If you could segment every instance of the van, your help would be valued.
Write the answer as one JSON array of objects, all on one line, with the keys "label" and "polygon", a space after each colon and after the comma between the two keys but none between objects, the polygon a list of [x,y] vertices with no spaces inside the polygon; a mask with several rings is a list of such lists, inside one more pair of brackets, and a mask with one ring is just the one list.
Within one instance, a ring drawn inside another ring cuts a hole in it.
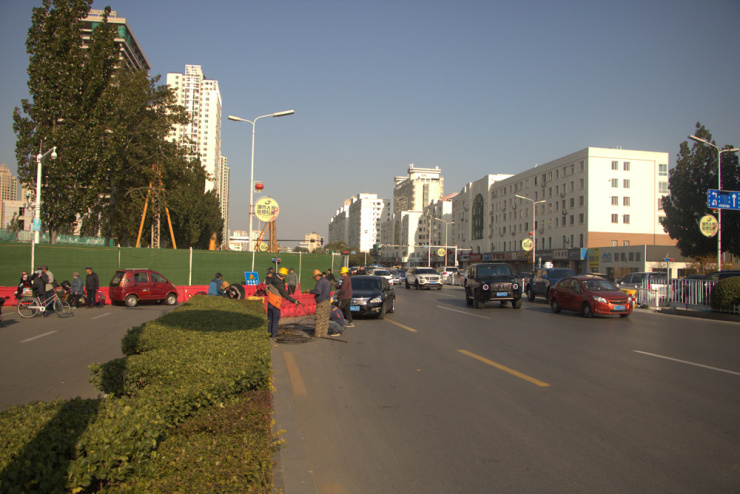
[{"label": "van", "polygon": [[152,270],[141,268],[131,268],[116,271],[109,285],[109,296],[112,303],[124,303],[129,307],[136,307],[140,301],[153,301],[173,305],[177,302],[178,294],[176,288],[161,274]]}]

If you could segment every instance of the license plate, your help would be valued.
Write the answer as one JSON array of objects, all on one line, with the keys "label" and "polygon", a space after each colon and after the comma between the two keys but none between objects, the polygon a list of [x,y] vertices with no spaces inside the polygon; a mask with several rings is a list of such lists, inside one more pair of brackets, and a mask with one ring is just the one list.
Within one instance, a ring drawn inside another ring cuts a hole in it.
[{"label": "license plate", "polygon": [[353,311],[358,311],[360,310],[359,306],[350,306],[350,310]]},{"label": "license plate", "polygon": [[626,310],[626,307],[623,305],[615,305],[614,308],[615,311],[622,311]]},{"label": "license plate", "polygon": [[509,294],[506,292],[497,292],[496,296],[499,297],[505,297]]}]

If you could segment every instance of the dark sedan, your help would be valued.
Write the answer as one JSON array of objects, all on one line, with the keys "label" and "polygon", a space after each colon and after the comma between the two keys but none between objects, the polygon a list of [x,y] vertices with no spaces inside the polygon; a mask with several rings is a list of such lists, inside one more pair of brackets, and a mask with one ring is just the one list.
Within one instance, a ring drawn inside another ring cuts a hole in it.
[{"label": "dark sedan", "polygon": [[596,315],[618,315],[623,318],[629,317],[633,309],[632,298],[620,290],[613,284],[607,280],[596,276],[576,276],[562,279],[550,292],[549,300],[553,312],[558,313],[562,310],[567,310],[579,312],[586,318]]},{"label": "dark sedan", "polygon": [[381,319],[388,313],[393,313],[395,308],[395,292],[387,279],[379,276],[361,275],[349,277],[352,287],[352,296],[350,308],[352,315],[369,316]]}]

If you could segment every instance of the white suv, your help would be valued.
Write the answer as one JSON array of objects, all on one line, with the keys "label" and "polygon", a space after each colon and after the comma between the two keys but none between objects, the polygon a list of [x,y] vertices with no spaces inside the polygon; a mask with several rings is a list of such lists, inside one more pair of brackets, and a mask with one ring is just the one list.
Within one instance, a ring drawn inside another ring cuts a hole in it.
[{"label": "white suv", "polygon": [[455,276],[459,276],[459,270],[457,267],[447,266],[436,268],[441,277],[442,283],[452,283]]},{"label": "white suv", "polygon": [[377,276],[385,278],[392,286],[393,283],[393,277],[391,273],[387,270],[385,269],[373,269],[371,273],[370,274],[374,276]]},{"label": "white suv", "polygon": [[407,271],[406,276],[405,285],[408,290],[412,284],[416,289],[423,288],[430,289],[435,286],[438,290],[442,290],[442,282],[440,274],[434,268],[420,267],[411,268]]}]

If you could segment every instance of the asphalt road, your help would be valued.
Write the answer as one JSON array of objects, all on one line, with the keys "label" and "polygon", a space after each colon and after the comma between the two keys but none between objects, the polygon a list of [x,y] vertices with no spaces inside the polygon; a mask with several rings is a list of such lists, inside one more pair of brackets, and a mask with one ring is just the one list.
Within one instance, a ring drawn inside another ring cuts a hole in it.
[{"label": "asphalt road", "polygon": [[94,362],[105,362],[121,356],[121,339],[128,329],[158,317],[172,310],[178,306],[144,305],[134,308],[111,306],[91,309],[83,308],[72,311],[72,317],[60,318],[54,314],[42,319],[39,315],[30,319],[21,318],[10,300],[3,308],[3,321],[0,325],[0,411],[36,400],[51,401],[57,398],[72,398],[78,396],[85,398],[95,398],[101,393],[88,382],[90,374],[88,365]]},{"label": "asphalt road", "polygon": [[462,289],[447,287],[441,291],[419,291],[397,288],[396,311],[384,320],[360,320],[340,338],[347,341],[317,340],[304,344],[276,344],[273,349],[276,420],[286,442],[276,470],[276,482],[287,494],[505,492],[667,492],[740,492],[740,324],[694,319],[638,311],[630,317],[585,319],[575,314],[553,314],[544,302],[526,303],[520,311],[490,303],[484,311],[466,307]]}]

